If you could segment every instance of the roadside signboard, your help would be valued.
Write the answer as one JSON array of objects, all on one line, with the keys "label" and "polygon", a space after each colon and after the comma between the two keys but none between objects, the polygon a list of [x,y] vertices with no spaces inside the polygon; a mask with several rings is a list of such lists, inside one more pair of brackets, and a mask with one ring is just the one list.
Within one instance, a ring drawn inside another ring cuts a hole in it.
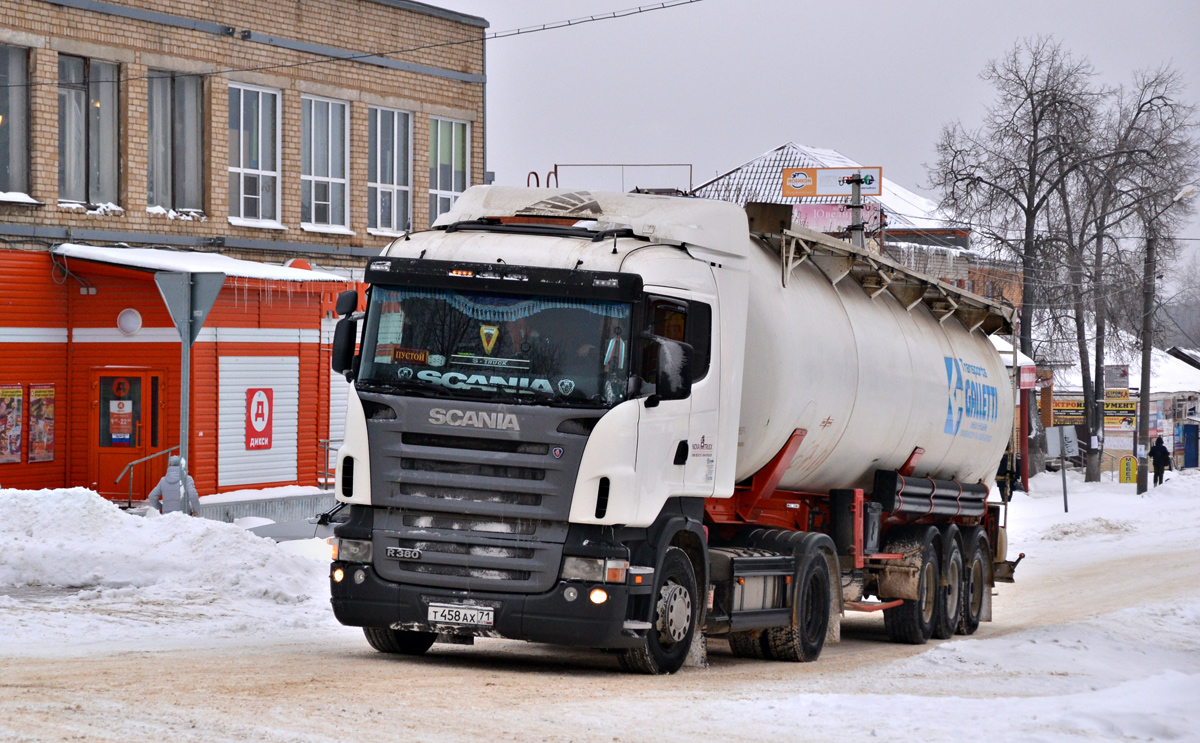
[{"label": "roadside signboard", "polygon": [[860,192],[862,196],[881,196],[882,169],[878,167],[856,167],[852,168],[782,168],[782,196],[786,198],[815,197],[852,197],[853,187],[847,180],[859,172],[863,178]]},{"label": "roadside signboard", "polygon": [[1137,470],[1138,466],[1137,461],[1133,456],[1128,455],[1121,458],[1119,469],[1119,483],[1135,483],[1137,480]]}]

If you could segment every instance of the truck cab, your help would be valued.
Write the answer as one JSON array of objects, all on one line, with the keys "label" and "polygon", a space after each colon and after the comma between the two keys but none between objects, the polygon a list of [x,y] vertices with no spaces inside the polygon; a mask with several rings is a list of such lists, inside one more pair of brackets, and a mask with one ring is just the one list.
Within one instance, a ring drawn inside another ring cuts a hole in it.
[{"label": "truck cab", "polygon": [[430,230],[400,239],[366,265],[367,301],[361,317],[348,311],[335,333],[334,366],[351,380],[345,437],[337,458],[337,498],[349,507],[349,520],[337,528],[338,555],[332,571],[334,612],[342,623],[364,627],[371,644],[384,651],[421,652],[439,635],[446,639],[490,636],[622,650],[626,664],[659,673],[678,669],[701,621],[708,566],[703,518],[704,499],[733,493],[747,284],[742,262],[749,241],[745,214],[735,205],[667,197],[478,188],[470,190]]}]

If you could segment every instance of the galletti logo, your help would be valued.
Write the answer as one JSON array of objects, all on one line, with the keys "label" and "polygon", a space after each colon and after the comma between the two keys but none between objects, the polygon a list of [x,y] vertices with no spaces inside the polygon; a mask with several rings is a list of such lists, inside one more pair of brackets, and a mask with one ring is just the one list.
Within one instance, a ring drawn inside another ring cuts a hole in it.
[{"label": "galletti logo", "polygon": [[963,410],[964,387],[961,364],[957,359],[950,357],[944,357],[948,382],[948,391],[947,414],[944,432],[951,435],[957,435],[962,422]]}]

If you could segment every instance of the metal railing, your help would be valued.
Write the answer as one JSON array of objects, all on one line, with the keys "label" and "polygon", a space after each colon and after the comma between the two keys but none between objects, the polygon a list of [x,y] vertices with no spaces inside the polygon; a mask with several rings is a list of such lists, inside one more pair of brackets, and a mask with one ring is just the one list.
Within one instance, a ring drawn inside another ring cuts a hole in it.
[{"label": "metal railing", "polygon": [[317,473],[320,475],[320,487],[325,490],[335,489],[336,464],[331,465],[330,458],[330,452],[339,448],[343,441],[342,439],[322,439],[318,441],[322,448],[323,454],[323,462],[321,470]]},{"label": "metal railing", "polygon": [[[167,454],[179,449],[178,444],[176,446],[128,463],[114,482],[118,484],[124,477],[134,466]],[[127,507],[132,508],[132,499],[133,479],[131,474],[129,482],[129,491]]]}]

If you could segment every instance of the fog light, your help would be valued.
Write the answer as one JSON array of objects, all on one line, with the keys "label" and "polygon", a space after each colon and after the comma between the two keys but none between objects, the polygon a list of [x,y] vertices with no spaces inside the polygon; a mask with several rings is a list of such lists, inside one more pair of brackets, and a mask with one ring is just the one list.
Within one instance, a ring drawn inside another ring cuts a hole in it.
[{"label": "fog light", "polygon": [[342,582],[344,576],[344,572],[342,568],[338,568],[333,571],[332,576],[334,582],[338,583]]},{"label": "fog light", "polygon": [[600,588],[595,588],[589,593],[589,598],[593,603],[598,605],[604,603],[608,597],[606,591]]},{"label": "fog light", "polygon": [[578,598],[578,590],[574,587],[569,585],[564,591],[563,595],[566,601],[572,602]]},{"label": "fog light", "polygon": [[366,576],[364,570],[358,569],[360,570],[355,571],[353,578],[356,584],[362,584],[365,580]]}]

